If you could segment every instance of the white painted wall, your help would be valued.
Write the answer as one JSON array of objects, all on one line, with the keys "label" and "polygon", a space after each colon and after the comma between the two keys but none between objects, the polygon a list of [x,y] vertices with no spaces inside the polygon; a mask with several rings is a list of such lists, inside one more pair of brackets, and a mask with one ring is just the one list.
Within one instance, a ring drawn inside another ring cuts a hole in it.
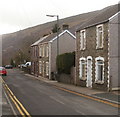
[{"label": "white painted wall", "polygon": [[[64,33],[63,35],[59,37],[59,55],[65,53],[71,52],[75,51],[75,39],[70,35],[68,33]],[[56,50],[57,46],[57,39],[53,41],[51,47],[51,72],[56,72],[56,63],[57,49]]]},{"label": "white painted wall", "polygon": [[111,84],[113,91],[114,89],[118,89],[119,86],[120,88],[120,79],[119,81],[120,77],[120,70],[119,72],[120,66],[119,67],[120,59],[120,52],[119,54],[120,50],[119,52],[120,46],[119,48],[120,44],[120,38],[119,40],[120,36],[117,34],[120,34],[120,24],[117,23],[120,23],[120,18],[119,20],[120,14],[120,13],[118,14],[112,18],[110,19],[109,26],[109,33],[110,43],[109,48],[110,46],[109,51],[110,49],[109,53],[109,57],[110,71]]}]

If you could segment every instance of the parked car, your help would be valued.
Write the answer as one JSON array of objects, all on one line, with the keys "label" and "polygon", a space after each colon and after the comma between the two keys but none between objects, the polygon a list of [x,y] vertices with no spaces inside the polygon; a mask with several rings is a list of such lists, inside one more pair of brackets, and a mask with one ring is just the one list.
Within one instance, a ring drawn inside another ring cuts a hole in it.
[{"label": "parked car", "polygon": [[25,68],[31,66],[31,62],[25,62],[27,63],[18,65],[19,68]]},{"label": "parked car", "polygon": [[6,71],[5,67],[0,67],[0,75],[5,75],[6,76],[7,75],[7,71]]},{"label": "parked car", "polygon": [[18,65],[19,68],[22,68],[26,65],[23,64]]},{"label": "parked car", "polygon": [[14,67],[11,65],[6,65],[5,68],[8,69],[12,69]]},{"label": "parked car", "polygon": [[31,62],[26,62],[25,65],[25,67],[27,67],[31,66]]}]

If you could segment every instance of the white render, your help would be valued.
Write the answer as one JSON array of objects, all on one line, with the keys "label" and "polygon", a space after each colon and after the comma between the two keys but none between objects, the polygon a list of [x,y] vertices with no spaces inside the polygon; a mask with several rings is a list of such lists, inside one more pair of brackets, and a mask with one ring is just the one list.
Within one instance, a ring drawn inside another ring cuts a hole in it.
[{"label": "white render", "polygon": [[119,72],[120,66],[119,67],[120,61],[120,53],[119,49],[120,41],[119,37],[120,31],[120,23],[119,25],[120,21],[119,22],[120,18],[119,20],[120,16],[120,12],[119,12],[113,16],[108,20],[110,20],[109,23],[109,66],[110,64],[109,71],[110,69],[109,73],[111,86],[111,90],[115,90],[120,89],[120,79],[119,81],[120,75],[120,70]]},{"label": "white render", "polygon": [[[59,36],[59,55],[65,53],[74,52],[75,50],[75,43],[76,39],[75,41],[75,36],[73,36],[71,35],[73,34],[68,31],[64,31],[64,33],[61,33]],[[57,39],[54,38],[54,40],[53,38],[51,42],[50,40],[51,46],[51,48],[50,53],[51,51],[50,55],[51,59],[50,57],[51,60],[51,63],[49,64],[51,64],[50,68],[51,70],[49,71],[53,72],[57,72],[56,68],[56,64],[57,50]]]},{"label": "white render", "polygon": [[92,58],[93,57],[89,56],[87,58],[87,77],[86,86],[88,87],[92,87]]}]

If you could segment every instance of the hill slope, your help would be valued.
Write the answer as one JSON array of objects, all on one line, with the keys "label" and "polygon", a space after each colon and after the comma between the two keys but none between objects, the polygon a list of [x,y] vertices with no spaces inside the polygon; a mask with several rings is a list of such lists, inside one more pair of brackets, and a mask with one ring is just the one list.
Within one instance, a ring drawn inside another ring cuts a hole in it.
[{"label": "hill slope", "polygon": [[[42,35],[48,34],[50,33],[53,26],[55,25],[56,21],[52,21],[54,22],[50,22],[33,27],[29,28],[16,32],[8,34],[2,35],[2,53],[3,61],[3,65],[8,64],[10,64],[10,60],[12,59],[16,59],[14,58],[19,55],[20,51],[23,52],[26,57],[25,57],[28,61],[30,58],[30,45],[36,41],[40,38],[44,36]],[[96,11],[95,11],[87,13],[82,14],[75,16],[67,17],[69,18],[60,19],[59,24],[60,22],[60,26],[65,23],[69,25],[70,29],[71,32],[75,32],[76,28],[84,22],[89,20],[93,17],[100,13],[102,11],[100,10]]]}]

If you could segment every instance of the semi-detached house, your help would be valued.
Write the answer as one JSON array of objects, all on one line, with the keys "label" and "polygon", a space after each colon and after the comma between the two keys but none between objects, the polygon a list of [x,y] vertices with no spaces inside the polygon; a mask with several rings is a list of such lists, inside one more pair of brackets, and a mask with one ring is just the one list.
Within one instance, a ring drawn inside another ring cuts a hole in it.
[{"label": "semi-detached house", "polygon": [[76,51],[75,50],[75,39],[76,39],[74,35],[69,31],[67,30],[63,30],[65,31],[59,32],[58,36],[59,38],[58,42],[59,46],[57,46],[57,34],[55,33],[51,34],[39,39],[38,41],[31,45],[32,56],[31,58],[32,62],[32,66],[31,69],[32,67],[31,73],[39,77],[42,77],[52,79],[51,75],[53,74],[51,73],[55,73],[57,72],[56,65],[57,50],[59,47],[59,54],[67,53],[72,52]]},{"label": "semi-detached house", "polygon": [[76,34],[76,76],[74,80],[76,85],[79,85],[85,87],[89,87],[102,90],[115,90],[120,88],[119,71],[118,73],[119,66],[118,66],[120,58],[118,52],[118,35],[120,30],[118,30],[119,24],[119,16],[118,18],[119,12],[118,5],[114,5],[109,7],[108,7],[105,9],[99,14],[87,22],[86,22],[77,29]]}]

